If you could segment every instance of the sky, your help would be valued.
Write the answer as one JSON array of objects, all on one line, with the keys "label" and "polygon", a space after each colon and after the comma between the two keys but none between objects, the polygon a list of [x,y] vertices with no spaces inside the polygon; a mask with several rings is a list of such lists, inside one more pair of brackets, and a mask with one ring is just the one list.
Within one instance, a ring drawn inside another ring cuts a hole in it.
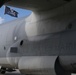
[{"label": "sky", "polygon": [[[17,19],[16,17],[13,17],[6,14],[4,14],[4,7],[3,5],[0,9],[0,24],[7,22],[12,20]],[[11,7],[9,8],[13,9],[19,13],[18,16],[19,19],[20,17],[24,17],[25,15],[25,17],[30,15],[31,13],[31,11],[29,10],[20,9],[20,8]]]}]

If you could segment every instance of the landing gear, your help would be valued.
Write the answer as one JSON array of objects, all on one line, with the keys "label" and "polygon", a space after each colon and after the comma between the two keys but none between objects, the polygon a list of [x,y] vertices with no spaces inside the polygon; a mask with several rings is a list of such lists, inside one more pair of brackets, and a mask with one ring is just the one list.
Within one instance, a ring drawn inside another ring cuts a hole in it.
[{"label": "landing gear", "polygon": [[6,71],[9,72],[13,72],[17,70],[11,68],[7,68]]},{"label": "landing gear", "polygon": [[1,67],[0,72],[0,74],[5,74],[7,70],[7,72],[12,72],[17,70],[10,68]]},{"label": "landing gear", "polygon": [[6,68],[2,67],[1,66],[0,73],[1,74],[5,74],[6,70]]}]

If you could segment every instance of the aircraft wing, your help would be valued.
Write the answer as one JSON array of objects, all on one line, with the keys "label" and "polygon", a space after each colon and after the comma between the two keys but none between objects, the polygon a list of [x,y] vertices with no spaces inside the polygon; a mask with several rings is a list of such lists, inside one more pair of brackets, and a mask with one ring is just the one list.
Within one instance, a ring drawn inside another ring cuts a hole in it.
[{"label": "aircraft wing", "polygon": [[4,4],[8,5],[20,8],[34,10],[47,10],[45,9],[49,10],[47,9],[53,9],[62,5],[67,4],[65,3],[72,1],[70,0],[11,0],[8,2]]}]

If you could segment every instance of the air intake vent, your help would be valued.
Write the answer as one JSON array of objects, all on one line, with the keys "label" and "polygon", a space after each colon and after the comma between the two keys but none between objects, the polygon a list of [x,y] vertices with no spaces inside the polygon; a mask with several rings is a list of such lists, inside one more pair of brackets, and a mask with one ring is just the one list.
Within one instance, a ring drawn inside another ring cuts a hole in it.
[{"label": "air intake vent", "polygon": [[18,52],[18,48],[16,47],[11,47],[10,50],[11,53],[17,53]]}]

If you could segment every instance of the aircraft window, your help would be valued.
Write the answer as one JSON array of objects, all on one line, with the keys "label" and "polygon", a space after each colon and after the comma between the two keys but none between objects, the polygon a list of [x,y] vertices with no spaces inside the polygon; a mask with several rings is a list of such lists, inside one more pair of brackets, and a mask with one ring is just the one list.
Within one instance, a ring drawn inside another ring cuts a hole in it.
[{"label": "aircraft window", "polygon": [[4,47],[4,51],[6,49],[5,45]]},{"label": "aircraft window", "polygon": [[23,44],[23,39],[20,43],[21,47]]}]

